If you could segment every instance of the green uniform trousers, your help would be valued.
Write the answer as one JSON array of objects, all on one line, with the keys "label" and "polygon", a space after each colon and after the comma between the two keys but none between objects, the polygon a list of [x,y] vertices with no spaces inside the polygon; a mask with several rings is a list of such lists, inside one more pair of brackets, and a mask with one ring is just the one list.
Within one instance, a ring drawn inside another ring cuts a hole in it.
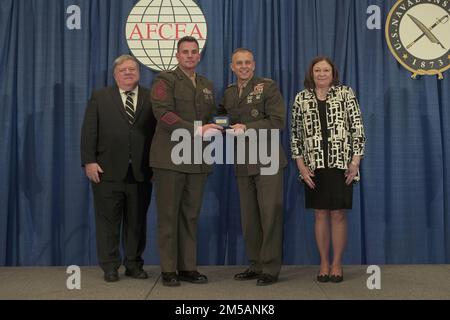
[{"label": "green uniform trousers", "polygon": [[189,271],[193,271],[197,270],[197,229],[198,219],[202,203],[203,192],[207,177],[207,173],[185,173],[168,170],[154,168],[157,211],[158,242],[160,257],[161,272]]},{"label": "green uniform trousers", "polygon": [[240,195],[241,219],[243,232],[246,243],[247,254],[250,262],[250,268],[252,271],[265,273],[277,277],[280,271],[282,263],[282,244],[283,222],[283,171],[281,168],[278,173],[274,175],[237,176],[237,180]]}]

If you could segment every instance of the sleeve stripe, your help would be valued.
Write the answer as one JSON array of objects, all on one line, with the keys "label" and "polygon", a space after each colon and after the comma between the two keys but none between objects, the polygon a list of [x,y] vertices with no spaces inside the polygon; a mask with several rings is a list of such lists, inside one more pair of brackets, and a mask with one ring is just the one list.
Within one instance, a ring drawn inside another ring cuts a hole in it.
[{"label": "sleeve stripe", "polygon": [[178,115],[173,112],[168,112],[163,115],[160,120],[166,124],[170,126],[171,126],[180,121],[181,119]]}]

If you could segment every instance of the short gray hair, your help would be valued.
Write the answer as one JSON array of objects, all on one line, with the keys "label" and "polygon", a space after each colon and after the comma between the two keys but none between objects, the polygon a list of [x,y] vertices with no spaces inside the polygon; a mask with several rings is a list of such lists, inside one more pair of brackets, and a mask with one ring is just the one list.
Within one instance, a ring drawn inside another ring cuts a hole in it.
[{"label": "short gray hair", "polygon": [[250,53],[253,57],[254,59],[254,54],[252,50],[242,47],[235,49],[232,53],[232,58],[235,54],[243,52],[246,53]]},{"label": "short gray hair", "polygon": [[124,62],[128,60],[131,60],[135,62],[137,67],[139,67],[139,64],[136,58],[133,56],[126,54],[125,54],[116,58],[113,64],[113,71],[115,71],[116,67]]}]

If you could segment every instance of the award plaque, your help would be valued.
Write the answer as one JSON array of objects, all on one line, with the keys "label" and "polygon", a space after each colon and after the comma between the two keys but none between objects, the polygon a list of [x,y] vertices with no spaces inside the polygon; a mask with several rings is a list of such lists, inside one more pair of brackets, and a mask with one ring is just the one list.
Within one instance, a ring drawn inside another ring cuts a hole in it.
[{"label": "award plaque", "polygon": [[223,127],[224,129],[228,129],[230,125],[229,117],[226,115],[222,115],[220,116],[214,116],[213,119],[214,123],[218,125]]},{"label": "award plaque", "polygon": [[224,106],[225,105],[219,104],[218,109],[217,107],[217,112],[215,116],[213,116],[213,121],[215,124],[220,126],[224,128],[222,129],[229,129],[230,127],[230,119]]}]

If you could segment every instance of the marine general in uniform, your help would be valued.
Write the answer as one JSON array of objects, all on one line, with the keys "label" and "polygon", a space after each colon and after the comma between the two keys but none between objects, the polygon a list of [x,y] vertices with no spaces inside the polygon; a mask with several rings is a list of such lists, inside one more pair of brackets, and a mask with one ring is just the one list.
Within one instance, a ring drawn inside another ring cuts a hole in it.
[{"label": "marine general in uniform", "polygon": [[[235,169],[240,196],[241,220],[250,265],[248,269],[235,275],[235,280],[246,280],[257,279],[257,285],[269,285],[276,282],[281,268],[282,260],[283,199],[283,169],[287,163],[284,152],[279,141],[271,141],[269,133],[266,144],[278,143],[279,168],[275,174],[270,175],[262,174],[263,165],[258,161],[255,165],[248,161],[249,141],[246,141],[246,162],[242,164],[236,164]],[[285,126],[285,107],[283,99],[277,85],[273,80],[254,76],[255,63],[253,54],[249,49],[240,48],[233,51],[231,67],[237,78],[237,83],[229,86],[225,91],[223,104],[230,118],[233,129],[237,132],[252,129],[275,129],[282,130]],[[258,140],[258,150],[262,141]]]}]

